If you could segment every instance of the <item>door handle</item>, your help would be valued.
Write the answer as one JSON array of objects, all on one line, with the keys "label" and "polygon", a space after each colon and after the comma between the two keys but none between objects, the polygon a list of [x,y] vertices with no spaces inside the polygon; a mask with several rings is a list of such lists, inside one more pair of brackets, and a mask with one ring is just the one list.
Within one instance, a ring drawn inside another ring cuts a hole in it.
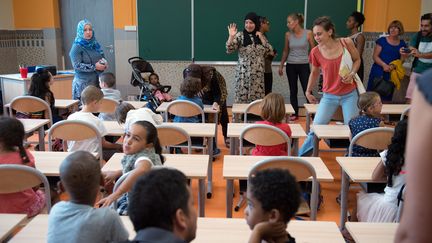
[{"label": "door handle", "polygon": [[112,44],[104,47],[108,48],[110,53],[112,54],[114,51],[114,46]]}]

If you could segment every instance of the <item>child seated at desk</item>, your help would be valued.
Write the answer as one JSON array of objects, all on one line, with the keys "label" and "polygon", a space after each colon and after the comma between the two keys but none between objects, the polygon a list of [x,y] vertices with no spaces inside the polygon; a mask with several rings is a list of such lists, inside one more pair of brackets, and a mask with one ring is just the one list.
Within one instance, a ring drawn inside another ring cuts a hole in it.
[{"label": "child seated at desk", "polygon": [[48,242],[101,242],[124,241],[128,239],[128,233],[116,212],[108,208],[94,208],[93,206],[99,192],[100,185],[103,180],[100,167],[99,162],[93,155],[88,152],[82,151],[77,151],[66,157],[60,166],[60,188],[68,193],[70,197],[70,201],[63,201],[54,205],[49,215],[48,230]]},{"label": "child seated at desk", "polygon": [[[23,124],[16,119],[7,117],[0,117],[0,164],[3,165],[7,164],[24,165],[35,168],[35,163],[34,158],[30,152],[24,148],[23,143],[25,133]],[[44,193],[36,188],[32,189],[27,189],[20,192],[0,194],[0,213],[15,213],[26,214],[30,217],[34,216],[41,212],[45,205],[45,200],[51,200],[45,198]]]},{"label": "child seated at desk", "polygon": [[145,107],[137,109],[135,109],[135,107],[129,103],[125,102],[121,102],[117,108],[116,107],[115,115],[116,119],[119,124],[124,124],[125,129],[129,128],[131,124],[135,123],[137,121],[147,121],[153,124],[154,126],[162,124],[163,120],[162,116],[158,114],[156,114],[150,109]]},{"label": "child seated at desk", "polygon": [[295,179],[288,170],[282,169],[265,169],[256,173],[249,178],[249,184],[247,192],[247,206],[244,212],[247,223],[252,231],[249,241],[249,243],[256,243],[264,241],[269,242],[287,242],[291,243],[296,241],[286,230],[287,224],[297,211],[300,203],[300,194],[298,186]]},{"label": "child seated at desk", "polygon": [[[105,161],[116,151],[121,151],[122,147],[121,144],[117,144],[106,141],[104,137],[107,133],[106,129],[102,122],[96,116],[92,114],[99,110],[100,103],[103,97],[102,91],[94,86],[88,86],[81,92],[81,101],[83,105],[82,110],[74,113],[69,116],[67,120],[77,120],[86,122],[96,127],[102,137],[102,146],[104,150],[107,149],[109,150],[104,157]],[[75,151],[82,150],[91,152],[95,153],[98,152],[98,138],[92,138],[80,141],[68,141],[68,151],[72,152]]]},{"label": "child seated at desk", "polygon": [[[270,125],[278,128],[284,132],[288,137],[291,137],[291,130],[288,124],[283,122],[286,113],[285,108],[285,104],[284,99],[282,95],[277,93],[270,93],[265,96],[260,105],[261,107],[261,116],[264,121],[257,121],[256,124],[261,124]],[[256,156],[287,156],[287,143],[271,146],[266,146],[258,145],[253,149],[252,154]]]},{"label": "child seated at desk", "polygon": [[[105,98],[107,98],[115,100],[119,102],[122,100],[120,91],[115,89],[116,79],[113,73],[107,72],[105,72],[99,75],[99,86],[100,86]],[[104,121],[114,121],[116,116],[112,113],[100,113],[98,118]]]},{"label": "child seated at desk", "polygon": [[403,187],[405,184],[406,169],[405,171],[405,150],[408,124],[408,120],[404,119],[397,124],[392,138],[392,142],[388,147],[388,149],[380,153],[381,161],[375,169],[372,176],[373,180],[387,181],[387,185],[384,190],[384,193],[369,193],[359,192],[357,196],[357,217],[360,222],[397,222],[398,218],[397,219],[398,206],[400,202],[399,194],[403,192]]},{"label": "child seated at desk", "polygon": [[107,197],[100,200],[97,204],[103,207],[106,207],[118,201],[118,213],[121,215],[127,215],[128,201],[128,193],[138,178],[140,176],[149,171],[154,166],[159,166],[163,164],[164,159],[161,153],[162,149],[159,142],[158,135],[156,127],[147,121],[137,121],[128,128],[124,136],[123,149],[125,155],[121,161],[123,170],[114,171],[106,173],[104,175],[106,183],[110,183],[112,182],[121,176],[128,173],[128,175],[120,185],[117,190]]}]

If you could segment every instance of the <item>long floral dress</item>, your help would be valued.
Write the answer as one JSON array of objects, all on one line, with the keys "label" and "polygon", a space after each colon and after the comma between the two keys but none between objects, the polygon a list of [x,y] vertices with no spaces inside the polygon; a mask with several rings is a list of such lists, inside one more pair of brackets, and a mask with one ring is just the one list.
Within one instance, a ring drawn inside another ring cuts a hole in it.
[{"label": "long floral dress", "polygon": [[[232,53],[238,50],[238,62],[235,75],[235,103],[249,103],[257,99],[261,99],[265,96],[264,83],[264,66],[265,56],[272,51],[272,47],[268,42],[263,45],[254,43],[245,47],[243,46],[244,32],[238,32],[231,43],[226,42],[226,47],[227,53]],[[251,38],[252,42],[255,39]]]}]

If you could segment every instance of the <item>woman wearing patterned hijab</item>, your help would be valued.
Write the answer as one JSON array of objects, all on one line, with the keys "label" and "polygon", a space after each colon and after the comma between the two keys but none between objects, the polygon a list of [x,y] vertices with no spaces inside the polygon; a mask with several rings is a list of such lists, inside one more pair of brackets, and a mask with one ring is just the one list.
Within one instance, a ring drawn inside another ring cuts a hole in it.
[{"label": "woman wearing patterned hijab", "polygon": [[108,67],[107,62],[104,58],[104,55],[100,45],[96,40],[94,31],[91,23],[86,19],[79,21],[77,28],[77,34],[69,54],[75,73],[72,85],[72,95],[73,99],[80,99],[80,96],[83,89],[89,85],[99,87],[98,75]]},{"label": "woman wearing patterned hijab", "polygon": [[265,96],[264,87],[264,64],[265,56],[273,52],[273,48],[266,40],[262,33],[258,31],[260,27],[259,18],[254,11],[246,15],[244,24],[245,24],[244,30],[241,32],[237,32],[237,27],[235,23],[231,23],[228,27],[229,36],[226,45],[227,53],[232,53],[238,50],[238,62],[235,75],[235,103],[249,103],[255,100],[263,98]]}]

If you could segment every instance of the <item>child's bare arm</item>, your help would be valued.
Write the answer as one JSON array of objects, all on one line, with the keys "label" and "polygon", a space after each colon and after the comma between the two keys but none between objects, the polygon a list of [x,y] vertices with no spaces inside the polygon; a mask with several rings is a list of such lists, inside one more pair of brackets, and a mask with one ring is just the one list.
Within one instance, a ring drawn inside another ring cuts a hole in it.
[{"label": "child's bare arm", "polygon": [[385,171],[385,167],[382,161],[380,161],[376,168],[374,170],[372,175],[372,179],[375,181],[385,181],[387,177],[386,176]]},{"label": "child's bare arm", "polygon": [[97,204],[101,207],[106,207],[110,205],[114,202],[124,194],[130,190],[137,179],[137,178],[151,169],[151,162],[144,160],[140,161],[139,160],[136,164],[135,169],[129,172],[129,174],[123,182],[117,189],[117,190],[107,197],[100,200]]},{"label": "child's bare arm", "polygon": [[268,222],[262,222],[255,225],[253,230],[249,239],[249,243],[259,243],[263,240],[267,240],[266,241],[271,243],[272,239],[276,239],[287,236],[286,228],[286,224],[279,222],[274,223]]}]

